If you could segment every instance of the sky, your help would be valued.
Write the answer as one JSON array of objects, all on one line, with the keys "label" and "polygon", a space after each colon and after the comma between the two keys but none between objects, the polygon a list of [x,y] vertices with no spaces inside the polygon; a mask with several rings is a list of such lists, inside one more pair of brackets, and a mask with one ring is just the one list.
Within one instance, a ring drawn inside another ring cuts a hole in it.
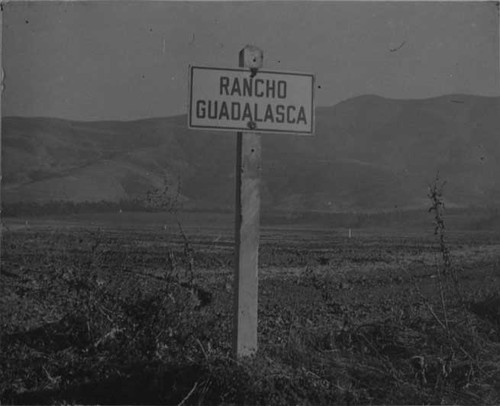
[{"label": "sky", "polygon": [[499,51],[499,11],[493,2],[413,2],[261,1],[213,2],[133,1],[53,2],[4,2],[2,62],[4,73],[4,89],[2,97],[2,116],[43,116],[79,120],[126,120],[186,114],[188,101],[188,65],[196,65],[229,68],[237,67],[239,51],[249,43],[264,51],[264,67],[269,70],[314,73],[316,78],[315,105],[330,106],[355,96],[370,94],[399,99],[422,98],[458,93],[492,96],[500,96]]}]

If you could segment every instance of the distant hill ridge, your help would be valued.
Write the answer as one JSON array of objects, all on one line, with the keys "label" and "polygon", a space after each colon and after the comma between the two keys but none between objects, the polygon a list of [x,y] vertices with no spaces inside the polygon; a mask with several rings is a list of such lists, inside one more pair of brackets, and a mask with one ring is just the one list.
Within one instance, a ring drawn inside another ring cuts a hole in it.
[{"label": "distant hill ridge", "polygon": [[[262,195],[264,207],[288,212],[299,211],[374,211],[427,206],[427,187],[439,169],[441,179],[446,180],[445,198],[449,205],[458,207],[500,205],[500,98],[466,95],[452,95],[416,100],[395,100],[367,94],[350,99],[331,107],[317,107],[316,112],[316,133],[315,137],[267,134],[262,135],[263,153]],[[144,197],[148,190],[169,186],[169,193],[176,194],[179,189],[183,203],[189,207],[232,209],[234,200],[235,133],[188,130],[185,115],[129,121],[82,122],[48,118],[3,117],[2,122],[2,200],[7,203],[18,202],[44,202],[58,200],[77,202],[92,201],[118,201]]]}]

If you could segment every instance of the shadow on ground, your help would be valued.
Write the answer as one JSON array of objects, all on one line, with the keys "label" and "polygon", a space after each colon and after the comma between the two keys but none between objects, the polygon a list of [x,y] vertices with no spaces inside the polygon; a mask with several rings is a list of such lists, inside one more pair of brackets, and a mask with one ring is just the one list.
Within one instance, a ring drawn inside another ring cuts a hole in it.
[{"label": "shadow on ground", "polygon": [[105,380],[70,386],[63,389],[41,390],[8,395],[4,401],[10,404],[55,404],[59,403],[82,404],[178,404],[188,395],[195,384],[206,372],[203,368],[198,365],[185,366],[163,365],[155,366],[138,367],[132,372],[128,373],[127,377],[115,376]]}]

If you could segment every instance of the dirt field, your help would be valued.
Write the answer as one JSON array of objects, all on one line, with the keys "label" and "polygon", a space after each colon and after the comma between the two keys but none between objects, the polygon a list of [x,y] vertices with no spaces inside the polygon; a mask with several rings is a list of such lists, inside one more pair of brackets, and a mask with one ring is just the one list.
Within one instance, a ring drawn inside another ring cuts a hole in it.
[{"label": "dirt field", "polygon": [[4,219],[2,238],[0,309],[2,327],[0,385],[1,403],[200,404],[499,404],[500,395],[500,234],[491,232],[451,232],[446,236],[452,267],[443,266],[443,252],[430,228],[411,233],[405,230],[355,229],[349,239],[347,229],[278,225],[262,228],[259,262],[259,352],[253,359],[234,361],[231,356],[233,238],[230,218],[214,214],[200,222],[196,215],[182,220],[184,236],[172,219],[136,215],[123,220],[98,216],[32,220]]}]

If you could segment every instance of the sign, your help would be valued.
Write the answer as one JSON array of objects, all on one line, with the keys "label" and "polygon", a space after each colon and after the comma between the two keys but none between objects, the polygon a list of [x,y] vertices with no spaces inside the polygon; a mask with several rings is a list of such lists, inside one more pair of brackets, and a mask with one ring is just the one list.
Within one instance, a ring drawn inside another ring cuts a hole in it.
[{"label": "sign", "polygon": [[223,130],[280,133],[314,134],[314,75],[302,73],[292,73],[245,69],[229,69],[191,66],[189,70],[190,85],[189,90],[189,102],[188,125],[190,129],[214,129]]},{"label": "sign", "polygon": [[189,68],[189,94],[188,127],[192,129],[236,131],[235,206],[235,253],[234,286],[233,353],[236,358],[254,355],[258,347],[258,265],[260,222],[261,137],[259,133],[281,133],[314,134],[314,78],[312,74],[263,71],[263,50],[248,44],[238,54],[239,69],[228,69],[193,66]]}]

